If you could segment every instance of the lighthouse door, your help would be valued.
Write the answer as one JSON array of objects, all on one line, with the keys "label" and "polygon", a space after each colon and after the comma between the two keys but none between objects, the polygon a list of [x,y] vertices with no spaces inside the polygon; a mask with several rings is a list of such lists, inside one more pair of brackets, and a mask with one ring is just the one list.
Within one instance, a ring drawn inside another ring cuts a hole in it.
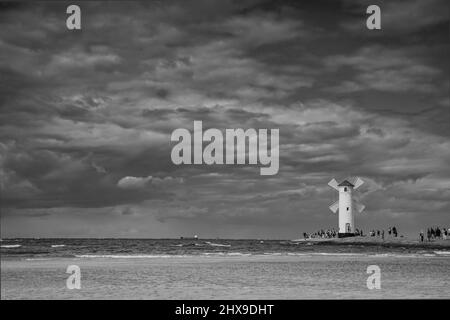
[{"label": "lighthouse door", "polygon": [[351,232],[350,223],[346,223],[346,232],[349,233]]}]

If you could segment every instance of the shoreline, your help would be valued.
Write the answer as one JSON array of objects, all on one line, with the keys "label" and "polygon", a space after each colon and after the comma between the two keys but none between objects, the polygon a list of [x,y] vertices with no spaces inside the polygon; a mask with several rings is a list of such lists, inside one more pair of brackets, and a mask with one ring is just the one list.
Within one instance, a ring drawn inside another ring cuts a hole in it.
[{"label": "shoreline", "polygon": [[431,249],[436,248],[443,249],[441,248],[450,249],[450,239],[445,240],[441,239],[437,240],[434,240],[430,242],[426,241],[422,242],[418,239],[402,238],[388,238],[382,239],[377,237],[359,236],[354,237],[342,238],[318,238],[298,239],[290,240],[294,242],[331,245],[356,245],[373,246],[394,247],[417,248]]},{"label": "shoreline", "polygon": [[[437,257],[422,259],[381,256],[335,256],[262,256],[212,257],[200,259],[196,257],[165,259],[85,259],[76,259],[64,258],[48,260],[24,261],[1,261],[2,299],[252,299],[361,299],[374,298],[379,299],[414,298],[449,298],[449,280],[444,276],[448,273],[449,257]],[[367,265],[380,265],[383,269],[383,290],[368,290],[366,285],[367,281]],[[69,276],[66,272],[68,265],[77,265],[81,271],[81,290],[67,290],[66,285]]]}]

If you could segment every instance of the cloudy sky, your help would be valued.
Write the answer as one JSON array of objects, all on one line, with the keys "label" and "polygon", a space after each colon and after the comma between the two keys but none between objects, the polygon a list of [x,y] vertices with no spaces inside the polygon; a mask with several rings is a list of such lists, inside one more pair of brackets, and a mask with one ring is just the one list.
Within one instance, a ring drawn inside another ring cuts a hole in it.
[{"label": "cloudy sky", "polygon": [[[82,31],[68,31],[65,25],[67,3],[0,3],[0,137],[1,237],[176,237],[197,234],[201,237],[260,238],[298,238],[302,232],[337,226],[337,216],[327,208],[336,198],[335,192],[326,185],[330,179],[358,175],[366,182],[359,195],[367,210],[356,216],[356,225],[366,230],[397,225],[401,233],[412,234],[427,226],[450,224],[450,176],[449,19],[447,1],[258,1],[197,1],[111,2],[81,2]],[[193,129],[193,120],[202,120],[204,128],[280,128],[280,170],[276,176],[260,176],[258,166],[241,166],[172,165],[170,134],[177,128]],[[379,4],[382,12],[382,31],[369,31],[365,26],[367,4]]]}]

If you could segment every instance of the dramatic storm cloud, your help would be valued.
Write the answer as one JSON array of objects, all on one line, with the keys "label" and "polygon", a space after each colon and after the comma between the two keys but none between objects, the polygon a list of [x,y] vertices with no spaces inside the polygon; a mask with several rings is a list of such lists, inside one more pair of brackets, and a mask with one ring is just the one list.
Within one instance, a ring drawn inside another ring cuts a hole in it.
[{"label": "dramatic storm cloud", "polygon": [[[397,225],[401,233],[415,234],[423,227],[450,223],[450,127],[448,11],[446,1],[386,1],[379,4],[382,10],[382,30],[370,31],[365,26],[367,1],[204,1],[106,2],[81,2],[82,30],[66,30],[66,3],[1,3],[0,8],[0,140],[1,236],[134,237],[169,237],[197,234],[202,237],[297,238],[302,232],[337,226],[337,218],[328,208],[336,194],[326,185],[330,179],[358,175],[366,182],[361,188],[360,197],[367,210],[356,218],[356,225],[366,229]],[[280,128],[280,167],[277,176],[260,176],[258,166],[238,165],[174,165],[171,160],[171,132],[179,127],[193,131],[193,120],[202,120],[204,129],[251,128]]]}]

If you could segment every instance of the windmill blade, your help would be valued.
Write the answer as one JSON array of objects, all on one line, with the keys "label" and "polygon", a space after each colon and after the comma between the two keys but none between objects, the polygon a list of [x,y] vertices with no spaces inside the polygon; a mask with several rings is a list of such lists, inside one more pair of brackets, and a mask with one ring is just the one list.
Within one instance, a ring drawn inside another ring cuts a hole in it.
[{"label": "windmill blade", "polygon": [[356,178],[353,183],[354,185],[354,189],[355,189],[359,188],[363,183],[364,185],[364,181],[361,178],[357,177]]},{"label": "windmill blade", "polygon": [[330,206],[329,207],[330,210],[334,213],[336,213],[339,207],[339,201],[337,201]]},{"label": "windmill blade", "polygon": [[334,178],[327,184],[331,187],[336,190],[339,190],[338,185],[338,183]]},{"label": "windmill blade", "polygon": [[365,206],[357,201],[354,201],[354,206],[356,210],[360,213],[365,209]]}]

